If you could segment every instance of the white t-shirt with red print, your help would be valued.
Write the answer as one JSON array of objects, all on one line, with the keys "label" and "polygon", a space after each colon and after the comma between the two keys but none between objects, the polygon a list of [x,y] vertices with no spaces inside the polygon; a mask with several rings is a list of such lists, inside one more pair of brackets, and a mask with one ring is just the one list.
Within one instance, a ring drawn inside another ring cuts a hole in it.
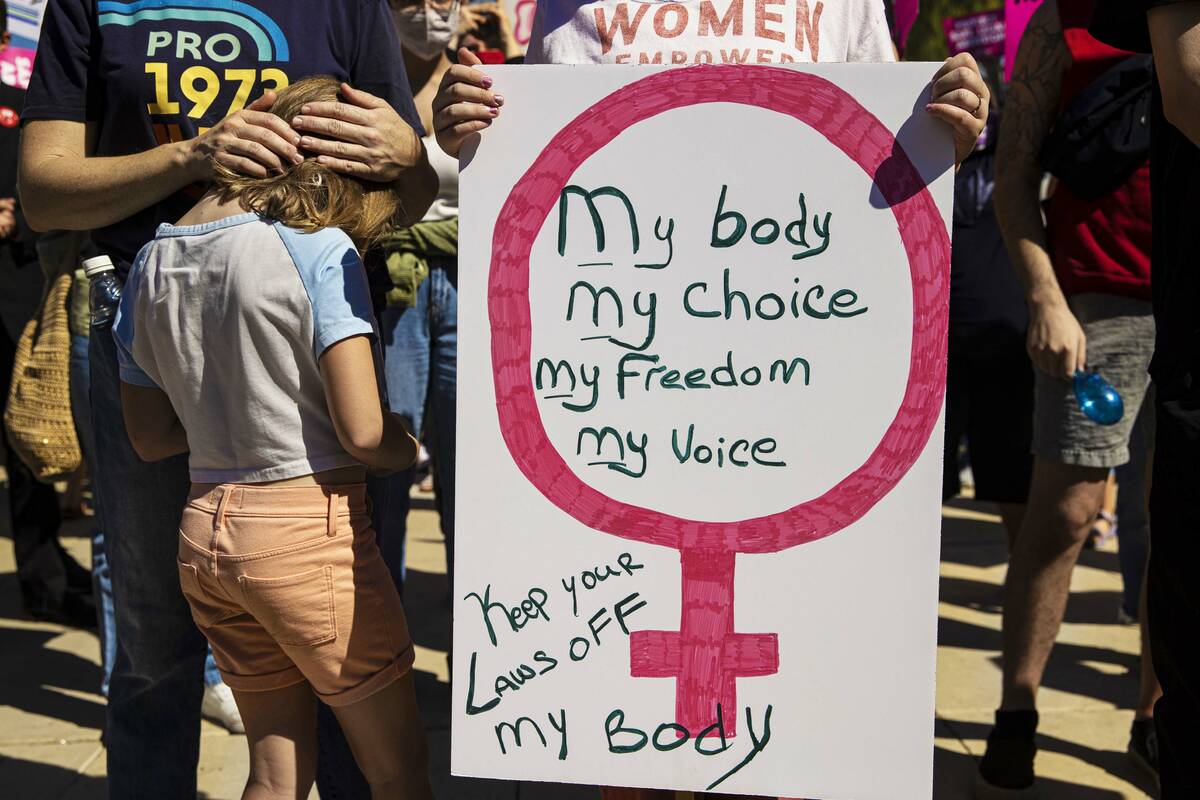
[{"label": "white t-shirt with red print", "polygon": [[527,63],[568,64],[669,64],[730,63],[756,64],[893,61],[894,53],[881,0],[677,0],[641,2],[632,0],[538,0],[533,29],[527,53]]}]

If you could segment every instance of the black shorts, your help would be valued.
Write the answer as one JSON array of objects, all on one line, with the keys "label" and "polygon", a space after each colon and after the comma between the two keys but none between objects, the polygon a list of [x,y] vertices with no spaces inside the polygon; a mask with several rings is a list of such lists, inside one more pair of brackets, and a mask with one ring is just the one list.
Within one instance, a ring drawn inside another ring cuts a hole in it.
[{"label": "black shorts", "polygon": [[1023,504],[1027,501],[1033,466],[1031,450],[1034,403],[1034,372],[1022,342],[1002,355],[978,356],[951,356],[948,363],[944,454],[943,499],[954,497],[961,492],[959,447],[964,435],[975,484],[975,498],[989,502]]}]

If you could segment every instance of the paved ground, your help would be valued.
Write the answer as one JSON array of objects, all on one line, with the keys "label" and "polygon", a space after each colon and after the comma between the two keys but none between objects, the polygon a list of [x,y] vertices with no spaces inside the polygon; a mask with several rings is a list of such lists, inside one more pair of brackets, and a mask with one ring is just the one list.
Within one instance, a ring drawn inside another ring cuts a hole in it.
[{"label": "paved ground", "polygon": [[[98,648],[94,634],[28,621],[20,611],[10,539],[0,537],[0,797],[16,800],[97,800],[104,797],[105,756],[99,738],[104,706],[98,694]],[[1043,723],[1038,766],[1047,800],[1113,800],[1148,797],[1149,786],[1125,758],[1124,750],[1136,692],[1137,629],[1114,624],[1121,590],[1115,552],[1087,553],[1075,574],[1073,597],[1041,698]],[[965,501],[945,509],[941,589],[934,799],[970,798],[969,784],[998,696],[999,601],[1006,554],[998,519],[985,508]],[[410,579],[407,600],[417,651],[418,688],[431,739],[438,796],[455,800],[593,800],[596,792],[574,787],[515,785],[500,782],[455,780],[449,777],[449,691],[446,652],[450,638],[443,546],[429,501],[420,501],[410,525]],[[243,739],[204,722],[200,776],[201,797],[215,800],[238,799],[247,765]],[[88,552],[87,523],[72,523],[63,541],[82,560]]]}]

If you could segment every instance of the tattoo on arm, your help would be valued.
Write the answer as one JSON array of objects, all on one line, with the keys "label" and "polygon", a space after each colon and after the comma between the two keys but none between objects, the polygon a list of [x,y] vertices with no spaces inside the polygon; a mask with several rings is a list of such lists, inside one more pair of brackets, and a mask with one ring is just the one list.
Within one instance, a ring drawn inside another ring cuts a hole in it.
[{"label": "tattoo on arm", "polygon": [[1015,63],[998,141],[995,199],[997,215],[1018,276],[1030,292],[1047,287],[1047,280],[1057,287],[1047,251],[1046,234],[1039,199],[1042,171],[1038,161],[1039,151],[1057,116],[1061,95],[1063,76],[1072,60],[1063,35],[1055,0],[1047,0],[1034,14],[1022,37]]}]

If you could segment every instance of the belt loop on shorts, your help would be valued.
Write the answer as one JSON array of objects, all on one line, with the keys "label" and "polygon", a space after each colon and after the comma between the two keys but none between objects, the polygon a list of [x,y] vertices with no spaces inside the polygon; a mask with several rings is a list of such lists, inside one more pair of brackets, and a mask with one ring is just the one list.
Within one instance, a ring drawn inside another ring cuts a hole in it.
[{"label": "belt loop on shorts", "polygon": [[328,496],[327,525],[327,535],[331,538],[336,536],[337,532],[337,521],[339,506],[338,500],[339,496],[336,489],[330,488]]},{"label": "belt loop on shorts", "polygon": [[219,533],[223,527],[226,508],[234,487],[227,485],[219,487],[220,495],[214,517],[214,533]]}]

